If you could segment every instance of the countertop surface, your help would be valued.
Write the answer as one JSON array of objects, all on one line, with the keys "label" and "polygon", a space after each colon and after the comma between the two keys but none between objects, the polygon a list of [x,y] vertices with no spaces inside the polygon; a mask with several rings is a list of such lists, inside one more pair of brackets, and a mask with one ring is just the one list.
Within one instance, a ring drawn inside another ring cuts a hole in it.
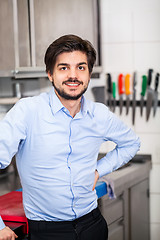
[{"label": "countertop surface", "polygon": [[[151,161],[151,156],[149,155],[136,155],[130,162],[121,168],[105,176],[106,178],[106,179],[110,180],[114,183],[115,191],[121,191],[122,189],[129,188],[129,187],[134,185],[137,182],[141,181],[147,177],[150,170],[152,166]],[[98,180],[101,181],[101,178]]]}]

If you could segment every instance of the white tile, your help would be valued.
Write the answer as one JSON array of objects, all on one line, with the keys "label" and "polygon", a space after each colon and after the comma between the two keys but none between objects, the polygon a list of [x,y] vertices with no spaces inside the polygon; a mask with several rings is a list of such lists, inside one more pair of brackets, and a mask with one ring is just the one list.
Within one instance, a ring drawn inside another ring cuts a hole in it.
[{"label": "white tile", "polygon": [[134,11],[141,12],[142,18],[143,16],[143,12],[146,11],[154,11],[156,8],[158,12],[159,10],[160,12],[160,1],[158,0],[132,0],[132,10]]},{"label": "white tile", "polygon": [[157,12],[156,8],[153,12],[149,11],[138,12],[134,13],[134,18],[133,16],[134,22],[134,41],[160,41],[160,30],[159,26],[160,20],[160,15],[158,10]]},{"label": "white tile", "polygon": [[160,194],[151,194],[150,197],[150,219],[151,223],[159,223],[160,225]]},{"label": "white tile", "polygon": [[132,43],[128,43],[124,44],[123,43],[121,44],[102,44],[102,57],[103,71],[105,72],[109,72],[116,71],[120,73],[124,73],[128,72],[133,71],[133,52]]},{"label": "white tile", "polygon": [[146,71],[150,68],[153,68],[154,70],[159,72],[160,62],[160,42],[154,42],[156,43],[150,42],[145,42],[141,43],[134,43],[134,69],[140,71]]},{"label": "white tile", "polygon": [[160,195],[160,164],[152,164],[152,168],[150,174],[150,192],[153,193],[159,193]]},{"label": "white tile", "polygon": [[155,164],[153,163],[158,163],[159,165],[160,161],[160,134],[142,133],[141,131],[141,133],[136,131],[136,132],[140,139],[141,143],[141,145],[139,153],[142,154],[150,154],[152,157],[152,163]]},{"label": "white tile", "polygon": [[159,240],[160,238],[160,222],[159,224],[157,223],[154,224],[154,223],[150,225],[150,234],[151,240]]},{"label": "white tile", "polygon": [[[160,107],[158,107],[156,113],[155,117],[153,117],[153,107],[151,110],[150,115],[148,121],[146,121],[146,108],[144,105],[143,110],[143,114],[141,117],[140,113],[140,109],[141,108],[137,107],[136,112],[136,119],[135,123],[136,131],[140,133],[144,133],[154,135],[154,134],[156,135],[155,137],[160,140],[160,135],[157,136],[157,134],[160,134],[160,121],[159,123],[160,115]],[[150,142],[150,140],[148,137],[148,142]],[[160,147],[160,142],[159,145]]]},{"label": "white tile", "polygon": [[121,13],[110,13],[106,14],[105,19],[105,21],[103,21],[102,28],[103,35],[102,36],[102,43],[105,43],[110,42],[108,43],[130,42],[133,40],[133,28],[132,13],[127,13],[129,12],[123,13],[119,12]]},{"label": "white tile", "polygon": [[132,8],[132,1],[134,0],[120,0],[122,1],[116,0],[101,0],[101,11],[102,13],[113,12],[117,12],[117,13],[121,11],[122,12],[130,11]]}]

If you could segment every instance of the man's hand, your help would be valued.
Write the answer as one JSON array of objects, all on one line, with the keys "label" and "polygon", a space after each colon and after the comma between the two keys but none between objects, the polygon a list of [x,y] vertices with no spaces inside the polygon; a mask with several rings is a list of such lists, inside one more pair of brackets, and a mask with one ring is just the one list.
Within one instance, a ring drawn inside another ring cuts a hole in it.
[{"label": "man's hand", "polygon": [[95,170],[95,177],[93,186],[92,190],[94,190],[97,182],[99,178],[99,174],[97,170]]},{"label": "man's hand", "polygon": [[14,239],[19,237],[9,228],[9,227],[5,227],[4,229],[0,230],[0,240],[16,240]]}]

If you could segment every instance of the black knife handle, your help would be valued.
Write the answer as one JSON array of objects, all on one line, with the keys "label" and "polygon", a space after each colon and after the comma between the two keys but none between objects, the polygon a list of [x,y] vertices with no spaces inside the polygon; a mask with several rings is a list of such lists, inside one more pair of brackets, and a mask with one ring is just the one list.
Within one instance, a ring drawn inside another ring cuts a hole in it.
[{"label": "black knife handle", "polygon": [[157,73],[155,79],[155,90],[156,92],[159,84],[159,73]]},{"label": "black knife handle", "polygon": [[133,77],[133,88],[135,91],[135,87],[137,83],[136,77],[137,79],[137,74],[138,73],[134,72]]},{"label": "black knife handle", "polygon": [[152,85],[151,84],[152,79],[152,75],[153,69],[149,69],[148,74],[148,86]]},{"label": "black knife handle", "polygon": [[112,93],[112,85],[111,74],[109,72],[107,75],[107,84],[108,88],[107,89],[108,93]]}]

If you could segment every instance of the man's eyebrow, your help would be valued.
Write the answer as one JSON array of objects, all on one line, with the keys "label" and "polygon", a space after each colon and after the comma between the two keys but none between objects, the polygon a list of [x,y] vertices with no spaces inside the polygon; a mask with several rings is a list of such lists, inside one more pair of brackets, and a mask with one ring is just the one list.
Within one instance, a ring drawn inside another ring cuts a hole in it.
[{"label": "man's eyebrow", "polygon": [[[65,63],[60,63],[56,66],[58,67],[59,66],[69,66],[71,64]],[[87,63],[85,62],[81,62],[76,65],[78,66],[83,65],[87,65]]]},{"label": "man's eyebrow", "polygon": [[81,62],[76,65],[83,65],[83,64],[87,65],[87,63],[85,62]]},{"label": "man's eyebrow", "polygon": [[59,66],[69,66],[69,64],[65,63],[60,63],[56,66],[58,67]]}]

